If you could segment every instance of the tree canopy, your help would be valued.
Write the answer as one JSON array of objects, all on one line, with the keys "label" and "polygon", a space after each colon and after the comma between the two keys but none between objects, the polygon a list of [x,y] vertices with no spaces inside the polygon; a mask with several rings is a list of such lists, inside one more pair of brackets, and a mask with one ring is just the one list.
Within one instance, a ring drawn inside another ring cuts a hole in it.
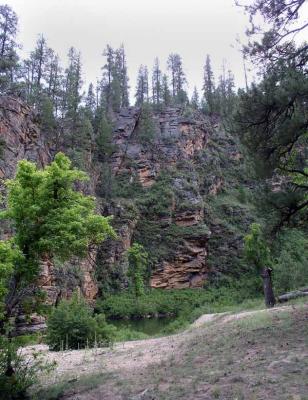
[{"label": "tree canopy", "polygon": [[[308,47],[306,42],[299,43],[294,40],[295,34],[306,29],[308,25],[300,23],[300,10],[303,5],[304,0],[283,1],[255,0],[251,5],[244,7],[250,15],[252,26],[248,32],[249,42],[243,50],[259,68],[260,82],[252,84],[247,91],[241,91],[238,102],[238,107],[234,117],[235,125],[235,131],[239,132],[248,148],[258,162],[269,175],[279,176],[284,185],[288,187],[286,195],[280,204],[274,205],[281,213],[279,226],[291,220],[294,215],[307,209],[308,203],[307,195],[308,191],[308,155],[307,151],[308,137],[308,110],[307,106],[308,94],[308,77],[307,73]],[[255,22],[257,15],[261,15],[266,23],[267,29],[263,31]],[[261,34],[261,40],[256,39],[256,33]]]},{"label": "tree canopy", "polygon": [[58,153],[52,163],[41,170],[34,163],[24,160],[19,162],[15,178],[7,182],[8,192],[7,209],[1,213],[1,219],[7,219],[11,222],[14,234],[10,240],[0,242],[0,268],[4,271],[0,290],[3,296],[7,291],[5,303],[7,315],[18,304],[20,300],[31,288],[38,276],[40,260],[43,256],[51,258],[57,257],[61,261],[69,260],[73,256],[85,257],[90,246],[100,243],[108,237],[115,237],[114,231],[110,225],[110,217],[103,217],[95,213],[95,201],[93,197],[85,195],[76,189],[77,184],[88,179],[85,173],[76,169],[72,168],[71,161],[62,153]]}]

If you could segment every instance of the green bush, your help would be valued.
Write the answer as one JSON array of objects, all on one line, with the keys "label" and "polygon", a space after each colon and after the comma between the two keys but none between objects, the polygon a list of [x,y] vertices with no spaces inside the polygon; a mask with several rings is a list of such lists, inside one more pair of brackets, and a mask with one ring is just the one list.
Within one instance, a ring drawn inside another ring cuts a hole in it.
[{"label": "green bush", "polygon": [[108,345],[114,341],[116,329],[107,323],[103,314],[93,316],[93,312],[84,299],[75,294],[71,300],[63,300],[58,307],[54,309],[48,320],[47,336],[46,340],[49,345],[51,350],[60,351],[58,350],[84,348],[88,346],[92,347],[96,345]]},{"label": "green bush", "polygon": [[248,299],[255,298],[261,295],[262,291],[262,281],[260,277],[255,274],[245,275],[236,281],[230,278],[225,278],[222,286],[218,287],[209,287],[205,289],[159,290],[161,289],[153,289],[136,299],[133,293],[127,291],[112,295],[103,300],[98,299],[96,305],[96,311],[105,314],[107,318],[119,319],[130,318],[141,318],[146,316],[150,316],[154,317],[160,315],[185,316],[186,320],[192,314],[194,310],[202,307],[206,309],[208,313],[222,311],[229,306],[239,304]]},{"label": "green bush", "polygon": [[308,240],[306,235],[299,230],[293,229],[291,230],[286,230],[282,232],[278,240],[275,251],[275,260],[273,266],[273,280],[275,289],[279,293],[299,288],[308,285]]},{"label": "green bush", "polygon": [[[43,358],[40,353],[34,353],[31,363],[22,354],[18,349],[18,342],[13,338],[10,342],[5,336],[0,336],[0,399],[11,400],[17,400],[28,399],[28,389],[36,383],[38,373],[43,371],[47,372],[53,368],[53,364],[49,364],[43,361]],[[11,373],[8,373],[8,364],[11,364]]]}]

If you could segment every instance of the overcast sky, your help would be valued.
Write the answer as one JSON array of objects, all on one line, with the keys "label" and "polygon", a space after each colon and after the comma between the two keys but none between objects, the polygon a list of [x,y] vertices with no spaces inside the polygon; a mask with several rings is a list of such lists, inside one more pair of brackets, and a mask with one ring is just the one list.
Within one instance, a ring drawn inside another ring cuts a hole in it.
[{"label": "overcast sky", "polygon": [[19,30],[18,39],[23,45],[23,55],[28,55],[33,48],[38,34],[43,33],[50,47],[54,49],[64,62],[70,45],[75,47],[82,52],[83,77],[86,82],[95,81],[100,75],[100,69],[103,64],[102,52],[107,44],[116,47],[124,43],[127,55],[130,80],[130,85],[135,89],[136,74],[140,64],[146,64],[151,71],[154,57],[158,56],[161,62],[162,69],[165,69],[167,56],[172,52],[178,52],[182,57],[189,84],[190,94],[195,84],[200,89],[202,85],[202,70],[206,53],[211,55],[215,76],[219,75],[223,58],[227,59],[227,66],[234,72],[237,86],[244,86],[243,68],[241,55],[236,44],[236,37],[244,38],[245,27],[249,24],[247,18],[239,8],[234,5],[234,0],[4,0],[3,3],[9,4],[19,16]]}]

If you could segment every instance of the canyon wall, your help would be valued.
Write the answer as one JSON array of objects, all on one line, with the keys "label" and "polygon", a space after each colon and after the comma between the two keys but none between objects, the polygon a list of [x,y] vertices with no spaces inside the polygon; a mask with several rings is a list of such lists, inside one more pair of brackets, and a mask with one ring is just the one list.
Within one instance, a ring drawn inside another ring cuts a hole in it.
[{"label": "canyon wall", "polygon": [[[189,288],[204,287],[213,277],[234,271],[241,261],[240,251],[243,234],[251,220],[252,208],[240,199],[239,186],[250,189],[238,140],[230,136],[215,118],[206,118],[200,112],[174,107],[152,112],[149,132],[145,132],[140,108],[130,107],[113,115],[112,154],[101,163],[99,154],[84,166],[90,177],[90,184],[83,190],[97,196],[97,210],[104,215],[113,215],[113,225],[119,235],[117,240],[108,240],[92,252],[86,260],[73,260],[66,265],[56,266],[49,260],[42,260],[42,273],[39,281],[48,294],[48,302],[55,305],[61,297],[69,297],[77,287],[90,302],[105,291],[122,289],[127,286],[127,262],[126,251],[134,241],[141,243],[149,254],[149,264],[148,277],[150,286],[154,288]],[[54,155],[39,128],[39,116],[20,100],[3,96],[0,100],[0,128],[1,150],[0,167],[1,191],[5,193],[4,180],[14,176],[17,162],[24,158],[35,162],[40,166],[46,165]],[[3,226],[3,235],[10,235],[9,230]],[[61,150],[66,151],[65,140]]]}]

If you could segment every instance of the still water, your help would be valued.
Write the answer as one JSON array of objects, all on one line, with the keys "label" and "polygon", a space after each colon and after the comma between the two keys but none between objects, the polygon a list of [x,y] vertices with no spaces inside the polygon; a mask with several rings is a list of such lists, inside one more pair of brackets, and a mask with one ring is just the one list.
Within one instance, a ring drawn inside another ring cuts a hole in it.
[{"label": "still water", "polygon": [[134,319],[122,320],[124,319],[118,320],[109,320],[108,322],[112,324],[118,328],[128,328],[135,331],[142,332],[148,335],[155,335],[161,333],[169,324],[175,320],[175,317],[162,317],[160,318],[154,318]]}]

